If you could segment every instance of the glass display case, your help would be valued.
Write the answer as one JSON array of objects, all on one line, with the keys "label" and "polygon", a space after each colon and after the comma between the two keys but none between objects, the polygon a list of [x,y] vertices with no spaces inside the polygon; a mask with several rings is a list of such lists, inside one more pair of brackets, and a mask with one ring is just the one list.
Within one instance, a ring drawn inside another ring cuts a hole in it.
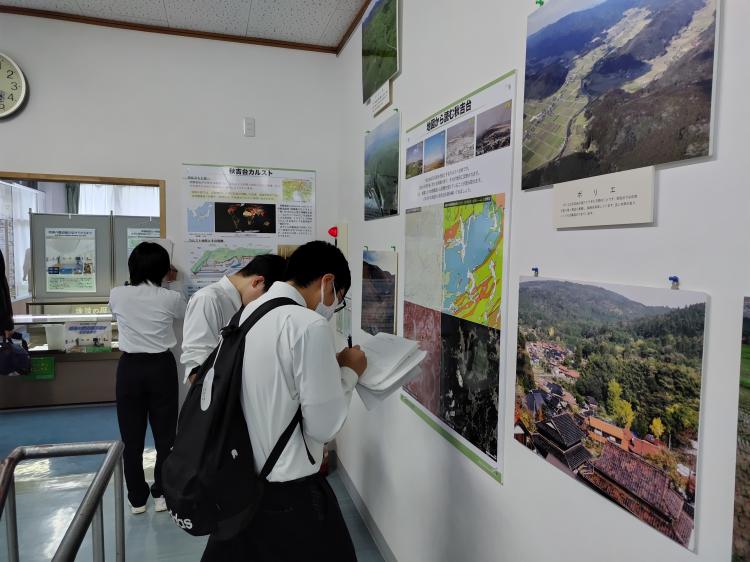
[{"label": "glass display case", "polygon": [[32,360],[32,371],[30,375],[19,377],[0,377],[0,409],[52,406],[113,402],[115,398],[115,384],[117,363],[121,354],[117,342],[117,325],[106,303],[96,302],[30,302],[26,306],[27,314],[14,316],[15,329],[27,343]]},{"label": "glass display case", "polygon": [[117,351],[117,325],[110,312],[100,314],[53,314],[19,315],[14,316],[15,330],[21,334],[27,343],[32,354],[45,352],[84,353]]}]

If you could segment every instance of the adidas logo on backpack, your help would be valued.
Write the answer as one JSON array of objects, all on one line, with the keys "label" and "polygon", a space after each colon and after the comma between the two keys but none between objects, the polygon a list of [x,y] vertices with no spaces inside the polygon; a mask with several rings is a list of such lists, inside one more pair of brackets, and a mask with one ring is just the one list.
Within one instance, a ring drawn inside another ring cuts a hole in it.
[{"label": "adidas logo on backpack", "polygon": [[180,529],[188,530],[192,529],[192,522],[189,518],[182,519],[177,516],[177,514],[170,510],[169,512],[172,518]]}]

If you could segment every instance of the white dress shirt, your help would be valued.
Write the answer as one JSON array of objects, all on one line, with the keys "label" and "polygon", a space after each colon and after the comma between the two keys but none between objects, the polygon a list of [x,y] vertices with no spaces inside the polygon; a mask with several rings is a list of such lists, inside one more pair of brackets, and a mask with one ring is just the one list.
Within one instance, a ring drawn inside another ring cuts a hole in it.
[{"label": "white dress shirt", "polygon": [[196,292],[188,302],[183,327],[183,336],[181,362],[185,367],[185,380],[193,370],[201,365],[219,343],[220,330],[229,323],[232,317],[242,306],[241,295],[228,277],[224,276],[217,282],[207,286]]},{"label": "white dress shirt", "polygon": [[267,293],[246,306],[241,318],[243,322],[260,304],[277,297],[290,297],[302,306],[281,306],[266,314],[251,330],[246,340],[243,365],[242,404],[254,453],[257,473],[261,470],[273,447],[301,404],[306,443],[317,463],[310,465],[300,429],[296,429],[269,477],[269,481],[283,482],[311,475],[319,470],[323,452],[323,445],[334,437],[346,420],[352,391],[358,379],[357,374],[347,367],[339,367],[336,357],[333,335],[327,321],[319,314],[307,308],[303,297],[295,288],[284,282],[275,282]]},{"label": "white dress shirt", "polygon": [[116,287],[111,290],[109,305],[118,326],[119,350],[130,353],[160,353],[168,350],[175,346],[177,341],[173,325],[175,321],[184,317],[186,305],[184,297],[179,293],[148,283],[143,283],[136,286],[126,286]]}]

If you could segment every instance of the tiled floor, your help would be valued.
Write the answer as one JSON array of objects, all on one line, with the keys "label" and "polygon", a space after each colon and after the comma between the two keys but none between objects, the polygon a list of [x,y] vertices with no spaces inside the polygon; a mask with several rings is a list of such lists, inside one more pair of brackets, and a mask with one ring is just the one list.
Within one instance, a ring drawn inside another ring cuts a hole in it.
[{"label": "tiled floor", "polygon": [[[50,560],[103,457],[75,458],[23,462],[16,471],[20,557],[23,562]],[[116,439],[118,435],[116,416],[112,405],[22,412],[0,412],[0,460],[16,446],[21,445]],[[126,514],[125,522],[126,544],[126,559],[140,562],[161,561],[199,561],[206,539],[193,537],[176,527],[167,513],[155,513],[150,503],[147,513],[137,516]],[[360,562],[379,562],[383,559],[338,476],[334,471],[329,480],[338,498],[353,540]],[[113,489],[111,485],[105,496],[104,509],[107,559],[114,559],[114,508]],[[153,470],[153,441],[149,432],[147,439],[146,470],[148,477]],[[82,545],[76,560],[92,560],[90,533]],[[0,528],[0,561],[7,561],[7,552],[4,520]]]}]

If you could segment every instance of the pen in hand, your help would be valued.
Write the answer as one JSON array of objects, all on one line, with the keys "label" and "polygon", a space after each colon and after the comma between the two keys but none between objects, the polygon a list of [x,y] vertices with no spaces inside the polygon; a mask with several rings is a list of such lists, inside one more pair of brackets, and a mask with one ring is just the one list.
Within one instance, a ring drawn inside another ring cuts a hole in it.
[{"label": "pen in hand", "polygon": [[352,336],[350,335],[348,335],[347,340],[348,347],[351,348],[352,346]]}]

